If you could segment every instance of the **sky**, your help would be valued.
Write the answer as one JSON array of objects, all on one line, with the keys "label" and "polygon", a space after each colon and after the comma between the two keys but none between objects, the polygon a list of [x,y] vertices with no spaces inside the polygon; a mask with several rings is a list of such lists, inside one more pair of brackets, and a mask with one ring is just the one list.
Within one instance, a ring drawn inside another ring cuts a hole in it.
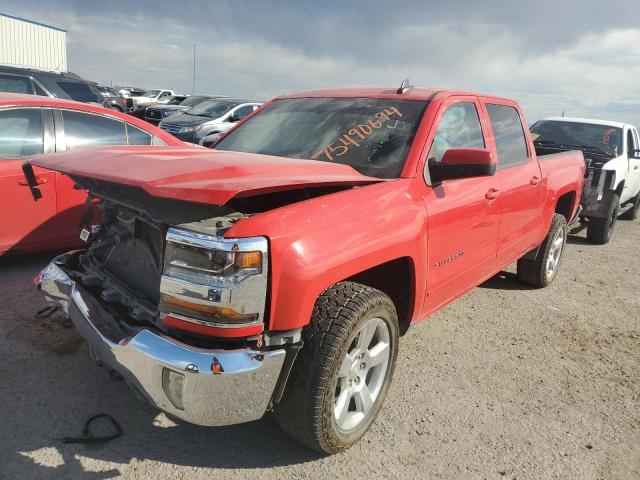
[{"label": "sky", "polygon": [[54,1],[0,0],[0,12],[67,28],[68,69],[86,78],[106,84],[172,89],[189,94],[193,88],[193,44],[196,48],[195,90],[197,94],[221,94],[266,100],[284,92],[323,87],[373,85],[398,86],[405,77],[419,87],[458,88],[514,98],[524,107],[528,123],[551,115],[581,116],[629,122],[640,126],[640,0],[533,0],[369,1],[191,1],[169,2],[158,0],[114,1],[58,0]]}]

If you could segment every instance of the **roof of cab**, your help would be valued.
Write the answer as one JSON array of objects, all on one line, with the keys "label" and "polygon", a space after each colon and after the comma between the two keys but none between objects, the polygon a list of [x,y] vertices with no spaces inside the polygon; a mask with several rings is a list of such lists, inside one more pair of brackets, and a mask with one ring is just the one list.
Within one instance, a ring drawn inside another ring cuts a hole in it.
[{"label": "roof of cab", "polygon": [[622,122],[613,121],[596,119],[592,119],[576,117],[548,117],[540,120],[545,121],[559,121],[576,123],[580,123],[600,125],[620,128],[624,128],[626,125],[631,126],[630,124],[626,124]]},{"label": "roof of cab", "polygon": [[430,100],[436,96],[442,97],[446,97],[454,95],[466,95],[498,99],[502,99],[502,97],[480,93],[452,89],[430,88],[411,88],[404,93],[397,93],[398,87],[387,86],[385,87],[351,87],[308,90],[281,95],[276,98],[320,98],[324,97],[345,98],[353,97],[374,98],[391,98],[413,100]]}]

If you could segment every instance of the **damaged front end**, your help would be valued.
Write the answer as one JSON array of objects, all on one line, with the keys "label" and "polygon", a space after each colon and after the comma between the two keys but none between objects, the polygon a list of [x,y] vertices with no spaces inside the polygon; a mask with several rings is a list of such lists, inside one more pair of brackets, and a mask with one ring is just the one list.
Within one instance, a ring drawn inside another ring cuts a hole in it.
[{"label": "damaged front end", "polygon": [[616,172],[612,170],[603,169],[604,164],[608,162],[611,158],[597,159],[590,158],[585,153],[585,160],[586,166],[584,187],[581,199],[582,215],[586,217],[605,218],[608,214],[610,204],[612,195],[616,193],[615,187],[616,179]]},{"label": "damaged front end", "polygon": [[122,374],[131,386],[159,408],[183,420],[200,425],[223,425],[259,419],[276,400],[289,373],[284,360],[297,352],[297,348],[264,345],[265,311],[268,282],[268,240],[264,237],[225,239],[224,232],[245,216],[228,208],[149,198],[141,191],[133,187],[75,179],[99,198],[104,222],[86,229],[87,248],[58,256],[36,277],[35,283],[49,301],[64,310],[100,361]]}]

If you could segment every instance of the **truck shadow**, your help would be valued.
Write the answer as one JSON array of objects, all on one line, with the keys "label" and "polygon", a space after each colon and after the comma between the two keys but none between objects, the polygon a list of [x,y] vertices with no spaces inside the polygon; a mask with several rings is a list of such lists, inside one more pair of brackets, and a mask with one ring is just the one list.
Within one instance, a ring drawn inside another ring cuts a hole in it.
[{"label": "truck shadow", "polygon": [[502,290],[530,290],[532,287],[520,281],[515,273],[501,271],[477,287],[479,288]]},{"label": "truck shadow", "polygon": [[581,245],[598,246],[586,238],[578,235],[571,234],[567,236],[567,244],[572,245]]},{"label": "truck shadow", "polygon": [[[187,424],[171,419],[138,399],[122,380],[112,380],[107,369],[94,366],[86,346],[74,329],[65,324],[65,320],[59,313],[50,318],[45,330],[35,314],[45,303],[31,284],[31,279],[56,253],[0,258],[0,300],[3,304],[0,326],[0,349],[6,356],[0,374],[0,398],[3,404],[16,406],[5,410],[1,420],[4,433],[0,442],[1,478],[78,478],[99,479],[114,478],[121,475],[121,469],[134,474],[140,460],[193,467],[239,469],[295,465],[316,460],[323,456],[296,443],[279,430],[273,417],[269,414],[259,421],[234,426],[210,428]],[[87,419],[96,413],[111,414],[121,425],[124,432],[122,437],[101,445],[64,444],[58,438],[80,435]]]}]

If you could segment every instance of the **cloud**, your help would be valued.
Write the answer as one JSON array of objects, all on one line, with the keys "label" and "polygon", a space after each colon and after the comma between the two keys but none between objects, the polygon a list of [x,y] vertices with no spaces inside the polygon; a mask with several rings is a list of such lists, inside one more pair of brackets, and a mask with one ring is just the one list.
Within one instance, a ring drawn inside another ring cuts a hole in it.
[{"label": "cloud", "polygon": [[190,93],[193,78],[192,51],[194,42],[197,50],[196,91],[266,99],[281,92],[329,86],[398,84],[408,76],[415,85],[462,88],[513,97],[522,102],[530,122],[543,116],[560,114],[604,117],[640,124],[640,83],[635,81],[640,73],[640,28],[636,27],[639,4],[634,0],[614,0],[607,3],[580,0],[523,2],[513,1],[404,2],[401,9],[393,2],[272,2],[225,1],[210,3],[183,1],[179,6],[146,0],[88,4],[80,0],[37,5],[30,0],[10,1],[6,12],[68,27],[69,67],[84,77],[106,83],[172,88]]}]

